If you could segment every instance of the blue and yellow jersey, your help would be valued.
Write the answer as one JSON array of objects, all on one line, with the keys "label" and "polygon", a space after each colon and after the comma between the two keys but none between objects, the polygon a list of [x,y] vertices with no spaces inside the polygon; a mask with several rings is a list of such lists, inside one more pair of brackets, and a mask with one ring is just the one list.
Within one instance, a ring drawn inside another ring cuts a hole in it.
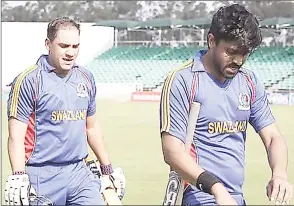
[{"label": "blue and yellow jersey", "polygon": [[59,164],[74,162],[84,159],[88,153],[86,130],[86,118],[96,113],[96,100],[95,102],[96,91],[95,81],[91,72],[77,65],[75,65],[63,79],[51,70],[54,69],[47,63],[48,56],[42,55],[35,65],[18,75],[13,82],[8,101],[8,118],[13,117],[28,124],[27,132],[25,138],[26,164],[39,164],[54,163]]},{"label": "blue and yellow jersey", "polygon": [[[160,128],[161,132],[166,132],[179,139],[185,143],[186,138],[189,110],[191,99],[201,103],[201,107],[191,149],[191,154],[195,160],[201,167],[217,176],[231,193],[242,196],[242,187],[244,179],[245,143],[248,124],[249,122],[257,132],[275,121],[270,109],[265,90],[263,86],[252,71],[241,68],[237,75],[233,79],[229,79],[222,83],[218,81],[206,71],[202,63],[201,58],[206,51],[200,50],[194,58],[183,66],[173,71],[166,78],[162,92],[160,106]],[[191,185],[186,188],[184,197],[193,197],[200,201],[209,203],[209,199],[214,197],[210,195],[202,192],[195,187]]]}]

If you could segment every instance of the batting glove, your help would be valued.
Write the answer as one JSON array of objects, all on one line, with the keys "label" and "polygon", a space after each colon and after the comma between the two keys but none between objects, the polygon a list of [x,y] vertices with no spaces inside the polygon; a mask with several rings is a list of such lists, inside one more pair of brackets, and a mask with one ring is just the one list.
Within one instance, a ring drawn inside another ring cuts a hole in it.
[{"label": "batting glove", "polygon": [[29,205],[30,200],[35,197],[37,196],[35,190],[31,185],[29,181],[29,178],[27,174],[15,174],[9,176],[6,182],[4,195],[5,197],[5,201],[7,205]]},{"label": "batting glove", "polygon": [[111,181],[112,179],[113,184],[120,199],[122,200],[125,194],[126,184],[126,178],[123,171],[120,167],[116,168],[115,168],[113,173],[110,176]]},{"label": "batting glove", "polygon": [[118,167],[119,168],[115,168],[112,174],[108,175],[103,175],[100,177],[101,183],[101,194],[104,190],[109,189],[115,189],[116,193],[117,193],[120,200],[122,200],[125,194],[126,183],[126,179],[122,169]]}]

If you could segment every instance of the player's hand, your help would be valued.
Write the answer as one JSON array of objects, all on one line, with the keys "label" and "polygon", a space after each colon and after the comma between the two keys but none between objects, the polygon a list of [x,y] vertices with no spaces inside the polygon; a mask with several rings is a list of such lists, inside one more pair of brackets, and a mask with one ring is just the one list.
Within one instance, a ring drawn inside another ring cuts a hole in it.
[{"label": "player's hand", "polygon": [[217,205],[238,205],[236,201],[230,194],[226,189],[221,183],[216,183],[212,188],[212,192],[214,195]]},{"label": "player's hand", "polygon": [[119,199],[122,200],[124,196],[125,192],[126,184],[126,179],[122,169],[120,168],[115,168],[112,174],[110,175],[103,175],[100,177],[101,183],[101,192],[102,192],[107,189],[114,189],[118,195]]},{"label": "player's hand", "polygon": [[122,200],[125,194],[126,184],[126,178],[122,169],[118,167],[119,168],[115,168],[113,173],[110,175],[110,179],[111,179],[115,188],[119,198]]},{"label": "player's hand", "polygon": [[273,176],[271,180],[269,182],[266,188],[267,194],[268,197],[270,201],[274,201],[276,205],[289,204],[290,204],[290,200],[292,199],[293,192],[293,188],[291,184],[284,178],[276,176]]},{"label": "player's hand", "polygon": [[37,196],[35,191],[33,187],[31,187],[29,180],[29,178],[27,174],[22,174],[24,175],[10,175],[6,181],[5,190],[4,197],[5,195],[5,201],[7,205],[29,205],[30,198],[36,196]]}]

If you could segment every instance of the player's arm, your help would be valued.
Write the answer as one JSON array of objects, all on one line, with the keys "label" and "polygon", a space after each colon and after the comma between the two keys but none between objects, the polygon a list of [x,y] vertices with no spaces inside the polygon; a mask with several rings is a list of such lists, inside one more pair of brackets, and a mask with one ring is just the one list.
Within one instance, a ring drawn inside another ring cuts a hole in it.
[{"label": "player's arm", "polygon": [[91,148],[95,154],[101,165],[109,165],[110,163],[110,161],[105,147],[103,135],[100,124],[98,122],[96,116],[96,114],[87,117],[87,129],[88,143]]},{"label": "player's arm", "polygon": [[267,152],[268,156],[269,165],[270,165],[272,172],[272,176],[278,176],[287,179],[287,174],[288,156],[288,152],[287,145],[285,139],[278,129],[276,123],[272,123],[259,131],[259,134],[263,142]]},{"label": "player's arm", "polygon": [[10,162],[12,168],[12,172],[25,172],[25,148],[24,143],[29,119],[33,111],[34,103],[34,97],[35,93],[34,88],[34,83],[29,76],[25,76],[21,74],[14,81],[12,85],[8,100],[7,108],[9,137],[8,138],[8,150]]},{"label": "player's arm", "polygon": [[[112,169],[110,160],[105,146],[102,129],[98,121],[96,114],[96,90],[95,81],[93,75],[90,75],[90,78],[92,86],[90,94],[90,101],[87,112],[86,129],[88,139],[88,143],[90,147],[99,161],[102,167],[102,172],[112,173]],[[110,171],[103,171],[103,167],[104,168],[105,168]]]},{"label": "player's arm", "polygon": [[[92,91],[90,97],[90,102],[88,107],[86,125],[86,130],[88,139],[88,143],[90,147],[95,154],[99,162],[102,175],[100,178],[101,182],[101,191],[104,195],[108,204],[120,205],[121,203],[120,201],[124,197],[125,191],[126,179],[123,172],[122,168],[117,168],[113,169],[104,143],[103,133],[100,125],[96,117],[96,90],[95,81],[93,75],[90,75],[90,79],[92,83]],[[108,188],[115,188],[116,195],[115,195],[114,197],[112,191],[108,192],[105,190]],[[116,194],[119,198],[120,200],[118,200]]]},{"label": "player's arm", "polygon": [[[184,179],[194,185],[196,185],[197,180],[201,174],[203,175],[205,171],[194,161],[190,155],[185,152],[186,130],[187,130],[189,111],[189,98],[190,90],[188,86],[189,83],[184,82],[183,78],[180,76],[176,76],[169,82],[170,76],[166,79],[164,87],[163,87],[160,105],[160,125],[162,141],[162,149],[164,157],[165,162]],[[215,195],[218,193],[224,193],[228,194],[224,186],[220,183],[214,183],[216,180],[214,176],[206,176],[205,182],[211,185],[204,185],[210,187],[210,193]]]},{"label": "player's arm", "polygon": [[280,132],[275,122],[275,120],[270,108],[266,92],[260,81],[259,82],[256,77],[252,79],[255,80],[256,96],[252,103],[251,110],[250,123],[261,138],[267,151],[269,164],[272,170],[272,175],[277,175],[282,177],[287,178],[287,168],[288,160],[287,147],[285,139]]},{"label": "player's arm", "polygon": [[[272,171],[272,179],[280,179],[287,180],[288,151],[286,142],[284,137],[279,130],[277,126],[269,105],[266,92],[260,81],[253,75],[253,79],[255,83],[256,93],[255,99],[253,100],[251,108],[251,115],[249,121],[261,138],[267,152],[268,159],[269,165]],[[276,187],[282,187],[276,191],[272,191],[276,188],[268,188],[268,196],[276,199],[280,190],[286,190],[286,201],[288,201],[288,196],[292,194],[291,188],[285,188],[289,186],[287,183],[284,183],[279,186],[277,183]],[[287,194],[287,190],[291,192]],[[279,197],[279,198],[283,200],[283,197]],[[280,196],[285,194],[281,193]]]}]

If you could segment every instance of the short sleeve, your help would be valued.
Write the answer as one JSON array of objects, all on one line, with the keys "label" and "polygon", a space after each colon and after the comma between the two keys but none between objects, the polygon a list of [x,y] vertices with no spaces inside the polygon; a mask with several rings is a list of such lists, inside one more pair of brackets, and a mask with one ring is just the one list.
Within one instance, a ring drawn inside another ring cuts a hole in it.
[{"label": "short sleeve", "polygon": [[7,111],[8,119],[12,117],[13,117],[25,123],[29,123],[29,119],[33,112],[34,105],[35,87],[34,88],[35,83],[31,77],[27,74],[28,75],[22,74],[21,74],[15,78],[11,85],[11,89],[9,95],[7,103]]},{"label": "short sleeve", "polygon": [[265,127],[275,122],[275,120],[271,110],[267,96],[267,94],[264,87],[257,77],[253,74],[251,79],[252,79],[253,86],[255,91],[255,97],[251,105],[251,112],[249,120],[250,124],[252,125],[256,132],[258,132]]},{"label": "short sleeve", "polygon": [[96,85],[94,77],[92,73],[91,74],[90,72],[89,77],[91,83],[90,98],[90,99],[87,112],[87,116],[91,116],[95,114],[96,112]]},{"label": "short sleeve", "polygon": [[162,91],[160,103],[160,132],[166,132],[175,137],[179,139],[185,143],[186,139],[186,133],[188,121],[189,107],[189,91],[186,83],[184,79],[180,74],[174,75],[176,76],[171,75],[166,78]]}]

